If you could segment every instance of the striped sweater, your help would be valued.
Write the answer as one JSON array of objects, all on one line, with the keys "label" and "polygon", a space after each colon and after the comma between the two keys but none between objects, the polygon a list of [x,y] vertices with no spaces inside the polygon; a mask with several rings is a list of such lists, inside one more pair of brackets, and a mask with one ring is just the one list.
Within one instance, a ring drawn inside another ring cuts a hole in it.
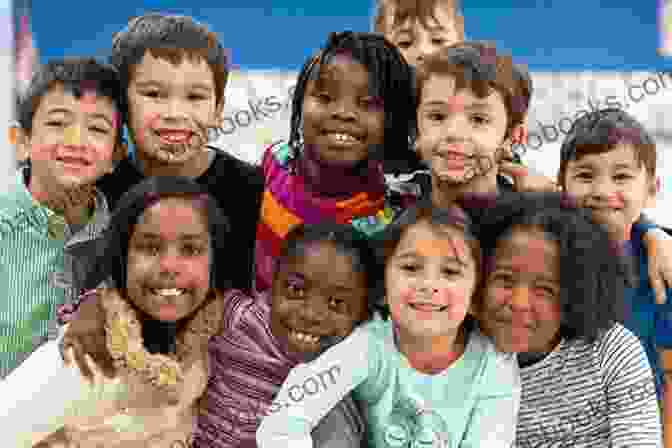
[{"label": "striped sweater", "polygon": [[109,221],[109,211],[104,197],[99,193],[96,198],[95,210],[92,219],[83,227],[74,231],[51,210],[36,202],[26,187],[30,172],[28,166],[17,171],[15,182],[9,192],[0,196],[0,290],[3,294],[0,304],[0,378],[4,377],[50,336],[57,336],[55,306],[73,302],[79,294],[90,262],[97,255],[99,238]]},{"label": "striped sweater", "polygon": [[[194,435],[194,448],[255,448],[257,428],[287,376],[296,363],[288,358],[271,332],[269,299],[260,293],[253,298],[231,289],[224,297],[225,305],[222,334],[213,337],[209,343],[210,379],[204,396],[197,430]],[[348,395],[322,420],[313,433],[318,448],[359,448],[364,436],[364,422],[352,398]]]},{"label": "striped sweater", "polygon": [[291,228],[299,224],[315,224],[326,220],[340,224],[350,224],[357,230],[368,237],[372,237],[383,229],[413,200],[416,195],[390,189],[378,195],[362,192],[344,200],[320,197],[307,189],[303,177],[289,170],[293,155],[289,145],[283,142],[269,147],[264,154],[262,165],[265,183],[255,249],[255,287],[257,291],[265,291],[270,287],[272,276],[275,269],[275,262],[280,253],[282,241]]},{"label": "striped sweater", "polygon": [[593,344],[576,341],[570,342],[562,341],[557,348],[541,361],[521,369],[522,395],[518,419],[516,446],[521,448],[538,447],[606,448],[662,447],[660,418],[652,372],[641,344],[631,332],[619,324],[615,324]]}]

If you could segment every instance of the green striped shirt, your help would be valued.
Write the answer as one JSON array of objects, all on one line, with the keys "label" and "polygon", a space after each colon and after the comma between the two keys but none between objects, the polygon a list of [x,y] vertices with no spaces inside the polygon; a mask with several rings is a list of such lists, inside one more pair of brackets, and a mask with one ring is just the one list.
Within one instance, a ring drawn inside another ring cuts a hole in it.
[{"label": "green striped shirt", "polygon": [[73,282],[73,270],[77,262],[68,252],[69,247],[80,246],[99,237],[109,221],[109,210],[102,194],[97,194],[94,214],[91,220],[73,235],[69,227],[59,215],[35,201],[26,187],[25,179],[27,167],[17,171],[16,180],[7,193],[0,195],[0,290],[2,294],[0,301],[0,378],[4,377],[12,370],[38,346],[44,342],[55,327],[55,306],[73,300],[79,293],[77,282]]}]

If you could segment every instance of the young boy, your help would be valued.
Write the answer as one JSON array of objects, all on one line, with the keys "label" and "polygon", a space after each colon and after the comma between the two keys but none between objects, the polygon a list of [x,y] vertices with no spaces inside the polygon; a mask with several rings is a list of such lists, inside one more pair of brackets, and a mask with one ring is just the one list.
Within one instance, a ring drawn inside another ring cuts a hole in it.
[{"label": "young boy", "polygon": [[646,274],[649,262],[646,248],[642,243],[642,226],[633,226],[641,217],[643,208],[652,207],[658,188],[658,181],[656,177],[656,147],[653,140],[640,123],[620,109],[603,109],[581,117],[576,122],[561,146],[561,158],[558,180],[568,194],[576,198],[581,206],[591,209],[596,220],[605,225],[616,241],[623,243],[634,259],[633,268],[637,281],[632,290],[628,305],[630,313],[624,324],[640,338],[655,374],[657,395],[663,406],[666,444],[671,444],[670,428],[672,424],[672,384],[666,373],[672,369],[672,288],[666,291],[667,301],[662,303],[656,297]]},{"label": "young boy", "polygon": [[4,296],[0,304],[0,378],[6,376],[38,345],[46,339],[51,318],[57,305],[74,300],[82,290],[87,269],[97,252],[99,237],[109,218],[109,209],[105,198],[93,185],[103,174],[112,170],[114,156],[122,151],[120,135],[120,90],[118,73],[114,67],[89,58],[70,58],[50,61],[35,74],[19,108],[17,142],[28,156],[28,163],[17,171],[14,184],[7,193],[0,195],[0,288]]},{"label": "young boy", "polygon": [[215,34],[189,17],[148,14],[131,20],[126,28],[114,36],[111,61],[119,70],[122,84],[124,112],[130,137],[134,145],[133,157],[124,158],[112,173],[101,180],[99,186],[112,206],[132,186],[149,176],[174,175],[188,177],[207,187],[231,222],[231,235],[226,248],[230,258],[229,277],[233,287],[248,291],[252,285],[253,251],[263,183],[261,172],[257,168],[207,145],[211,132],[219,127],[229,69],[225,51]]}]

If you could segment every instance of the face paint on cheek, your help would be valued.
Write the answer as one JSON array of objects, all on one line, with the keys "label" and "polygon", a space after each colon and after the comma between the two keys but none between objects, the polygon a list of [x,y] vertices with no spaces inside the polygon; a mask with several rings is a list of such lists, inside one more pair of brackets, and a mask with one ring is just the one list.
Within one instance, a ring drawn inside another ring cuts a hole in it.
[{"label": "face paint on cheek", "polygon": [[64,144],[71,146],[80,146],[82,143],[82,131],[80,126],[76,124],[67,127],[64,131]]}]

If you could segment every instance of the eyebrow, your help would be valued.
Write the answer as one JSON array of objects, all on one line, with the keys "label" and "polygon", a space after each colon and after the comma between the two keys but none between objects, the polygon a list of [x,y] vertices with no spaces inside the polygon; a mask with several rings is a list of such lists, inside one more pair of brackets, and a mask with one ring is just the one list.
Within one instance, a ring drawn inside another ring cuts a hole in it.
[{"label": "eyebrow", "polygon": [[[494,266],[493,271],[500,270],[506,270],[514,272],[521,270],[517,269],[514,269],[510,264],[503,262],[495,262]],[[553,283],[559,283],[559,279],[556,278],[547,274],[543,274],[540,276],[542,280]]]},{"label": "eyebrow", "polygon": [[[584,169],[594,169],[596,164],[595,162],[578,162],[574,165],[573,170]],[[637,167],[630,164],[619,163],[614,166],[615,169],[637,169]]]},{"label": "eyebrow", "polygon": [[[184,234],[180,235],[180,240],[207,240],[208,235],[203,233],[199,233],[197,234]],[[154,233],[141,231],[136,234],[138,238],[147,239],[151,239],[155,240],[162,239],[160,235]]]},{"label": "eyebrow", "polygon": [[[489,103],[484,101],[476,101],[464,107],[467,110],[491,110],[493,106]],[[437,100],[421,103],[421,107],[446,107],[450,105],[449,101]]]},{"label": "eyebrow", "polygon": [[[61,107],[56,107],[58,108],[51,109],[47,111],[47,115],[56,114],[61,114],[72,115],[73,111],[69,109]],[[113,122],[107,115],[99,112],[96,112],[88,116],[93,119],[102,119],[106,121],[111,127],[114,127]]]},{"label": "eyebrow", "polygon": [[[424,259],[425,257],[419,254],[413,250],[406,250],[408,251],[403,251],[395,257],[399,260],[414,259]],[[456,263],[464,266],[464,262],[454,255],[449,256],[445,256],[441,257],[444,261],[452,263]]]},{"label": "eyebrow", "polygon": [[[157,87],[165,87],[165,83],[160,81],[154,80],[150,80],[146,81],[142,81],[136,82],[136,86],[140,88]],[[206,83],[198,82],[193,83],[188,83],[186,86],[193,89],[199,89],[211,91],[213,90],[212,86]]]}]

